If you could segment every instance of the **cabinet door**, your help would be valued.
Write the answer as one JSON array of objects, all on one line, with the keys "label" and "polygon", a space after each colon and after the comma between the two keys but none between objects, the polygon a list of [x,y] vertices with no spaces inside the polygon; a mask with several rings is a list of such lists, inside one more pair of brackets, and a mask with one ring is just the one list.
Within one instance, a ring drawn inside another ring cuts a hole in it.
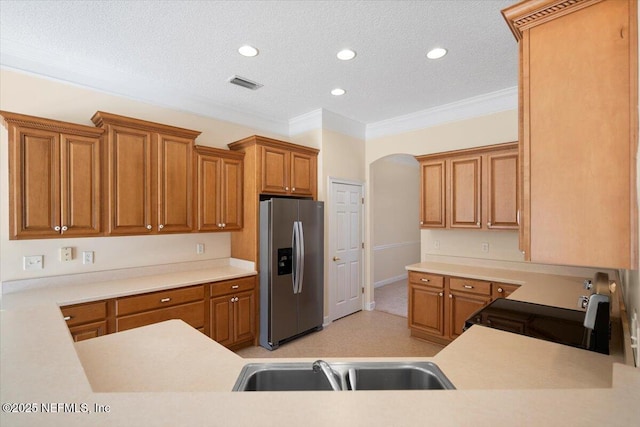
[{"label": "cabinet door", "polygon": [[232,295],[226,295],[221,297],[211,298],[210,303],[210,326],[211,338],[222,345],[227,346],[232,345],[234,340],[233,331],[233,319],[234,317]]},{"label": "cabinet door", "polygon": [[242,228],[243,224],[243,164],[241,160],[223,159],[222,168],[222,176],[221,207],[223,228],[226,230],[238,230]]},{"label": "cabinet door", "polygon": [[222,186],[221,179],[222,159],[218,157],[198,154],[196,167],[197,183],[196,207],[197,225],[197,231],[215,231],[221,229],[221,198]]},{"label": "cabinet door", "polygon": [[69,327],[70,332],[74,341],[76,342],[105,335],[106,335],[107,331],[107,320],[75,326]]},{"label": "cabinet door", "polygon": [[446,224],[445,220],[446,192],[446,183],[445,179],[446,173],[446,162],[443,160],[436,161],[421,162],[420,224],[422,228],[444,228]]},{"label": "cabinet door", "polygon": [[476,157],[460,158],[451,159],[450,164],[450,172],[451,176],[450,183],[450,228],[481,228],[481,155]]},{"label": "cabinet door", "polygon": [[273,147],[261,146],[262,167],[261,186],[261,193],[287,194],[289,191],[289,177],[290,151]]},{"label": "cabinet door", "polygon": [[305,154],[292,151],[290,155],[291,163],[291,175],[291,194],[312,196],[315,192],[314,185],[316,181],[316,160],[315,156]]},{"label": "cabinet door", "polygon": [[449,302],[448,308],[449,316],[449,338],[454,339],[462,334],[465,321],[476,311],[491,302],[491,296],[476,295],[462,292],[451,291],[448,296]]},{"label": "cabinet door", "polygon": [[162,233],[167,232],[190,232],[192,228],[192,156],[193,140],[159,134],[158,139],[158,148],[157,159],[158,163],[157,176],[157,201],[158,205],[157,226],[157,231]]},{"label": "cabinet door", "polygon": [[111,125],[110,129],[108,153],[109,173],[109,234],[145,234],[152,231],[152,207],[151,203],[152,181],[151,161],[152,157],[152,136],[149,132]]},{"label": "cabinet door", "polygon": [[233,303],[234,313],[233,331],[234,343],[235,344],[248,341],[253,341],[256,335],[256,326],[255,291],[238,293],[236,297],[236,301]]},{"label": "cabinet door", "polygon": [[502,229],[518,229],[518,186],[517,182],[518,172],[518,154],[516,150],[506,153],[487,154],[486,158],[487,172],[487,228]]},{"label": "cabinet door", "polygon": [[438,336],[444,336],[444,305],[443,290],[441,289],[409,283],[409,327],[417,329]]},{"label": "cabinet door", "polygon": [[12,196],[10,200],[10,220],[11,238],[55,237],[60,235],[61,220],[60,215],[60,153],[59,133],[27,128],[11,127],[11,151],[10,184]]},{"label": "cabinet door", "polygon": [[506,298],[510,295],[520,287],[519,285],[500,283],[493,283],[493,293],[492,295],[493,299]]},{"label": "cabinet door", "polygon": [[101,170],[100,166],[101,152],[101,142],[99,138],[92,138],[61,134],[61,208],[62,234],[66,236],[88,236],[101,234]]}]

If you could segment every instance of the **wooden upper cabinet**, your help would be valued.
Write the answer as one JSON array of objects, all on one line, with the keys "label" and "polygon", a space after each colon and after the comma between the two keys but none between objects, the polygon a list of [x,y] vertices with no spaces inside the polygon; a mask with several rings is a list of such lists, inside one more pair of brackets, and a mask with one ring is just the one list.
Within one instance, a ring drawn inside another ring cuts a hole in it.
[{"label": "wooden upper cabinet", "polygon": [[425,228],[492,229],[518,229],[518,198],[520,193],[518,186],[518,144],[514,142],[448,152],[417,156],[421,168],[420,217],[420,227]]},{"label": "wooden upper cabinet", "polygon": [[446,162],[442,160],[426,161],[420,163],[421,174],[420,213],[420,225],[425,227],[442,228],[446,226],[445,212],[446,194]]},{"label": "wooden upper cabinet", "polygon": [[261,146],[261,153],[262,158],[261,193],[307,196],[312,196],[315,194],[317,153],[311,154],[290,149],[291,147],[285,148],[270,146]]},{"label": "wooden upper cabinet", "polygon": [[152,234],[176,232],[191,232],[193,227],[193,150],[194,140],[201,132],[140,120],[99,111],[91,118],[95,125],[106,130],[106,189],[108,234],[115,235],[140,234]]},{"label": "wooden upper cabinet", "polygon": [[453,158],[450,161],[450,184],[451,188],[450,207],[449,211],[451,228],[481,228],[481,170],[482,160],[481,156]]},{"label": "wooden upper cabinet", "polygon": [[101,233],[101,139],[104,130],[80,125],[7,112],[0,113],[9,132],[9,159],[10,165],[9,188],[10,239],[28,239],[66,236],[70,237],[93,236]]},{"label": "wooden upper cabinet", "polygon": [[638,217],[636,202],[636,164],[638,117],[638,91],[637,0],[587,0],[568,2],[538,0],[519,3],[502,11],[520,45],[520,141],[522,145],[522,185],[521,246],[527,260],[543,263],[637,269],[637,257]]},{"label": "wooden upper cabinet", "polygon": [[243,153],[234,152],[208,147],[197,146],[195,151],[196,189],[195,209],[196,213],[196,226],[198,231],[226,231],[242,229],[243,223]]}]

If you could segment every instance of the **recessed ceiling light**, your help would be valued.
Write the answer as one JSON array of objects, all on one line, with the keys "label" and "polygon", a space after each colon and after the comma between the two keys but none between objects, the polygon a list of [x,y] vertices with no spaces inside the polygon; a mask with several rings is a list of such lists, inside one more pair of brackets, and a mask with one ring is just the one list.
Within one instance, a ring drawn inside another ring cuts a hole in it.
[{"label": "recessed ceiling light", "polygon": [[447,50],[443,48],[434,48],[427,53],[427,57],[430,59],[437,59],[441,58],[447,54]]},{"label": "recessed ceiling light", "polygon": [[238,52],[242,55],[246,57],[253,57],[258,55],[259,51],[255,47],[248,45],[242,45],[238,50]]},{"label": "recessed ceiling light", "polygon": [[335,96],[340,96],[345,94],[346,92],[344,89],[340,88],[336,88],[332,90],[331,89],[331,94]]},{"label": "recessed ceiling light", "polygon": [[338,59],[345,60],[350,60],[356,57],[356,52],[352,50],[348,49],[344,49],[340,51],[337,54]]}]

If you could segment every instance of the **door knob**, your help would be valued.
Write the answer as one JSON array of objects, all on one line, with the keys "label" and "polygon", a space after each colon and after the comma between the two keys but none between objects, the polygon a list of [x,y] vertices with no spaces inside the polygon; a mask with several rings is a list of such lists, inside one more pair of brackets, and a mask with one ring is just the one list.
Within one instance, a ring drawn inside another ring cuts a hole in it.
[{"label": "door knob", "polygon": [[335,256],[334,256],[333,259],[333,261],[338,261],[342,258]]}]

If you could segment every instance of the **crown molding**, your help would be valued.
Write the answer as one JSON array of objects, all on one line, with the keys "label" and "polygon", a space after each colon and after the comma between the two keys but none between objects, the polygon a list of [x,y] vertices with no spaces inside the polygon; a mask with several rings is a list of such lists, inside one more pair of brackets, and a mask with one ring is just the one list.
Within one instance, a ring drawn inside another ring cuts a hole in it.
[{"label": "crown molding", "polygon": [[366,132],[366,125],[362,123],[333,112],[325,109],[317,109],[305,114],[293,118],[289,120],[289,135],[290,137],[316,129],[330,130],[359,139],[365,140]]},{"label": "crown molding", "polygon": [[440,106],[366,125],[366,141],[377,138],[430,127],[450,122],[463,120],[509,110],[514,110],[518,108],[518,88],[517,86],[465,99]]}]

